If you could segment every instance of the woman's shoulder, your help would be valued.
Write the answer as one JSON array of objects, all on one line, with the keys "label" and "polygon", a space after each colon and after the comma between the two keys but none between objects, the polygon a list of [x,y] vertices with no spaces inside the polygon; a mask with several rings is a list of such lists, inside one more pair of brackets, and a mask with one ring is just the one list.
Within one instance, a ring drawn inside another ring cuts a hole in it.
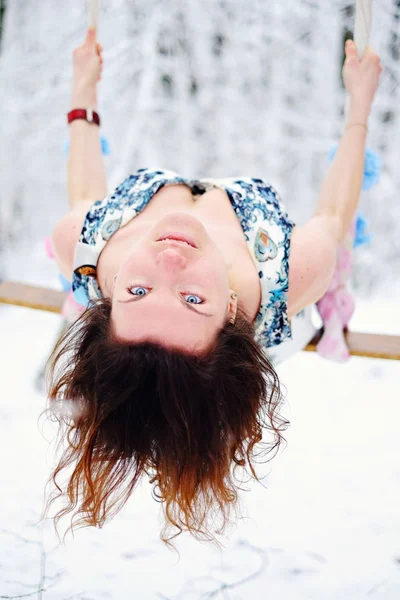
[{"label": "woman's shoulder", "polygon": [[52,232],[51,238],[54,255],[57,265],[61,273],[69,280],[72,278],[74,255],[76,245],[79,240],[87,213],[94,204],[95,200],[83,200],[60,219],[56,224]]},{"label": "woman's shoulder", "polygon": [[140,212],[149,201],[149,193],[138,195],[137,190],[147,192],[153,184],[166,179],[181,179],[174,171],[152,167],[138,168],[134,173],[129,175],[109,194],[102,200],[89,199],[81,200],[55,224],[51,237],[55,259],[61,273],[68,279],[72,278],[75,249],[76,245],[80,239],[84,225],[86,219],[90,220],[90,226],[86,233],[92,235],[105,219],[111,218],[116,210],[128,210],[131,204],[133,212]]}]

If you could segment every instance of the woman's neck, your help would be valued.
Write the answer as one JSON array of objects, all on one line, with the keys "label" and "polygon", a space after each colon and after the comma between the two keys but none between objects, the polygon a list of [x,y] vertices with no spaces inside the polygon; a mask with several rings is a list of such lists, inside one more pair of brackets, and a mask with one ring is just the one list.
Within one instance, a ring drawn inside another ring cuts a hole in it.
[{"label": "woman's neck", "polygon": [[100,255],[97,267],[97,278],[103,296],[109,296],[114,275],[118,272],[124,259],[135,240],[146,235],[154,226],[157,221],[169,212],[186,211],[200,220],[211,238],[221,253],[226,265],[230,288],[238,294],[238,304],[253,322],[261,304],[261,285],[256,266],[250,253],[239,221],[233,210],[226,192],[220,189],[214,189],[201,196],[193,197],[190,190],[185,185],[173,185],[162,188],[140,214],[114,234]]}]

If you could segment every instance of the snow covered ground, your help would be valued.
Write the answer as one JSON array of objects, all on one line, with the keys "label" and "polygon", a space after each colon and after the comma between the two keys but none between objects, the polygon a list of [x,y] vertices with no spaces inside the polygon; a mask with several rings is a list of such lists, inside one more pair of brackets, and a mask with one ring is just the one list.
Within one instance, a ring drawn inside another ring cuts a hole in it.
[{"label": "snow covered ground", "polygon": [[[377,600],[397,600],[400,596],[400,438],[400,363],[356,358],[341,367],[308,353],[301,353],[279,367],[279,374],[288,391],[285,414],[292,423],[286,433],[288,445],[270,464],[258,466],[258,474],[268,475],[261,484],[249,482],[241,496],[243,518],[220,540],[224,546],[221,552],[184,534],[175,540],[181,558],[167,549],[159,539],[162,519],[161,506],[152,500],[149,482],[144,479],[123,510],[102,529],[81,529],[60,545],[50,520],[37,525],[42,508],[43,490],[53,462],[55,425],[37,418],[45,406],[45,396],[34,389],[36,377],[51,348],[59,325],[59,316],[21,308],[1,306],[0,311],[1,344],[0,349],[1,378],[0,387],[2,502],[0,534],[0,598],[17,598],[101,600],[159,600],[242,599],[335,600],[370,598]],[[351,328],[400,334],[399,304],[378,302],[359,305]],[[61,536],[70,523],[66,519],[60,523]]]}]

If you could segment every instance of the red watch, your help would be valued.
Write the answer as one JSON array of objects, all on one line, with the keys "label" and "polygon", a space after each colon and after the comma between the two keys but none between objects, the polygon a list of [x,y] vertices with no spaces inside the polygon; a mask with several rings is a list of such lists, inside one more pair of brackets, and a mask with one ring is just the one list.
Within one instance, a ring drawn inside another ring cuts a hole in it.
[{"label": "red watch", "polygon": [[74,109],[67,113],[68,124],[77,119],[83,119],[90,123],[93,123],[100,126],[100,118],[98,113],[92,109],[88,108],[89,109]]}]

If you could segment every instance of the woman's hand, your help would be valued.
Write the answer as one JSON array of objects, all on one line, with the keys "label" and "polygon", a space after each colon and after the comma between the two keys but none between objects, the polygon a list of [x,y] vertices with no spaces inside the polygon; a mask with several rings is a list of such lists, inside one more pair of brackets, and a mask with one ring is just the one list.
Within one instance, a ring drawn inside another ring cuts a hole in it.
[{"label": "woman's hand", "polygon": [[363,58],[359,61],[356,44],[351,40],[347,40],[345,48],[346,58],[343,68],[343,79],[347,90],[350,96],[351,103],[363,108],[368,116],[379,84],[379,79],[383,69],[379,56],[369,47],[367,48]]},{"label": "woman's hand", "polygon": [[101,79],[103,62],[102,51],[102,46],[97,43],[95,30],[89,29],[84,43],[73,51],[73,71],[74,89],[80,89],[95,88],[97,83]]}]

